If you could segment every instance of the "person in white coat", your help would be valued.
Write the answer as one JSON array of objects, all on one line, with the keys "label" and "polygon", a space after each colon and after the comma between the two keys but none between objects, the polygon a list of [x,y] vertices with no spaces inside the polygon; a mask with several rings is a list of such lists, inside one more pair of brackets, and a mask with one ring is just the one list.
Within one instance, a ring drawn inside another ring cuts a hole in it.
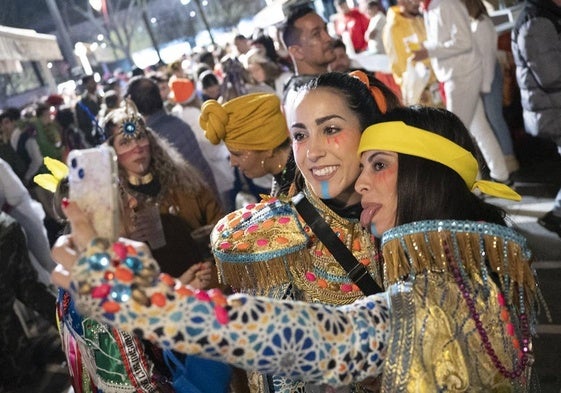
[{"label": "person in white coat", "polygon": [[491,178],[497,181],[509,183],[510,178],[505,159],[498,142],[485,115],[480,94],[483,81],[482,63],[473,41],[470,24],[470,19],[466,8],[460,0],[424,0],[424,18],[427,34],[427,40],[423,42],[420,49],[412,52],[414,61],[422,61],[428,57],[438,80],[444,87],[446,108],[458,116],[470,131],[476,142],[489,168]]},{"label": "person in white coat", "polygon": [[508,170],[511,174],[519,168],[519,164],[515,155],[512,137],[509,128],[503,115],[503,74],[498,57],[499,56],[497,47],[498,41],[498,35],[494,25],[489,16],[482,0],[462,0],[466,7],[471,19],[471,28],[473,35],[475,45],[482,59],[483,71],[483,81],[481,91],[481,95],[486,116],[498,141],[505,158]]},{"label": "person in white coat", "polygon": [[26,236],[30,259],[38,274],[39,280],[46,285],[50,285],[50,274],[55,266],[55,262],[51,259],[50,247],[46,229],[43,223],[45,217],[45,213],[40,203],[32,199],[29,192],[14,172],[8,163],[0,158],[0,207],[20,224]]},{"label": "person in white coat", "polygon": [[190,79],[184,78],[172,78],[169,83],[173,98],[176,104],[172,109],[171,113],[181,119],[189,125],[193,131],[202,153],[209,164],[215,179],[221,201],[225,212],[233,211],[235,207],[235,202],[234,187],[235,175],[233,169],[230,165],[230,153],[224,144],[213,145],[205,136],[205,131],[199,126],[199,119],[201,112],[201,103],[196,93],[195,85]]}]

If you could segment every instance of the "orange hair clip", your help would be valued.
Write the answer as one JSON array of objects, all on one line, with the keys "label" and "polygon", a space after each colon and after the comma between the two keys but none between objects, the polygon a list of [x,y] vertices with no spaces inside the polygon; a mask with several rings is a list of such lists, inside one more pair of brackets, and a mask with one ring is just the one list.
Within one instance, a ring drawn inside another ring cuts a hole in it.
[{"label": "orange hair clip", "polygon": [[376,103],[382,114],[385,114],[387,111],[387,104],[385,96],[379,88],[375,86],[371,86],[368,77],[364,72],[360,71],[354,71],[349,73],[350,76],[358,79],[365,84],[368,88]]}]

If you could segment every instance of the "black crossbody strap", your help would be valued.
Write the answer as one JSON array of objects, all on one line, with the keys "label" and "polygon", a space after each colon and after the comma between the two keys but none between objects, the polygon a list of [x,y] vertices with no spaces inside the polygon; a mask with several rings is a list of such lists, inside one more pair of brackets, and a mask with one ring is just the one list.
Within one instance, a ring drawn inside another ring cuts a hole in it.
[{"label": "black crossbody strap", "polygon": [[350,278],[361,290],[367,296],[383,291],[374,280],[364,265],[359,262],[348,248],[341,241],[302,192],[292,197],[292,202],[300,215],[311,228],[315,234],[328,249],[334,257],[345,270]]}]

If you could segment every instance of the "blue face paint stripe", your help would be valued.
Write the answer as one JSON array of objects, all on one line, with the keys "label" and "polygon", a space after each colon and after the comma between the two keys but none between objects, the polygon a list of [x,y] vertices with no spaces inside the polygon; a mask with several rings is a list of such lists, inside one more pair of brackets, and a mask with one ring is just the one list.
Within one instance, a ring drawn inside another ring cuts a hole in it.
[{"label": "blue face paint stripe", "polygon": [[370,226],[370,231],[373,236],[377,238],[381,237],[377,230],[375,223],[371,223]]},{"label": "blue face paint stripe", "polygon": [[328,181],[322,181],[321,184],[321,198],[324,199],[330,199],[331,197],[329,194],[329,185]]}]

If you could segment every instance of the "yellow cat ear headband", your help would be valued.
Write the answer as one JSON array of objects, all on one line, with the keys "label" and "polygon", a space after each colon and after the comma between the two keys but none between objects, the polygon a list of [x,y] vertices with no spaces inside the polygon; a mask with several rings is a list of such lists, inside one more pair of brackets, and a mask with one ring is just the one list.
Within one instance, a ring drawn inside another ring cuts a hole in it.
[{"label": "yellow cat ear headband", "polygon": [[377,124],[369,127],[362,133],[358,151],[358,155],[369,150],[379,150],[390,151],[414,156],[437,162],[450,168],[460,175],[470,190],[478,189],[485,194],[501,198],[518,201],[522,199],[520,195],[505,184],[483,180],[477,180],[478,170],[478,162],[470,152],[446,138],[428,131],[408,125],[400,121],[393,121]]}]

